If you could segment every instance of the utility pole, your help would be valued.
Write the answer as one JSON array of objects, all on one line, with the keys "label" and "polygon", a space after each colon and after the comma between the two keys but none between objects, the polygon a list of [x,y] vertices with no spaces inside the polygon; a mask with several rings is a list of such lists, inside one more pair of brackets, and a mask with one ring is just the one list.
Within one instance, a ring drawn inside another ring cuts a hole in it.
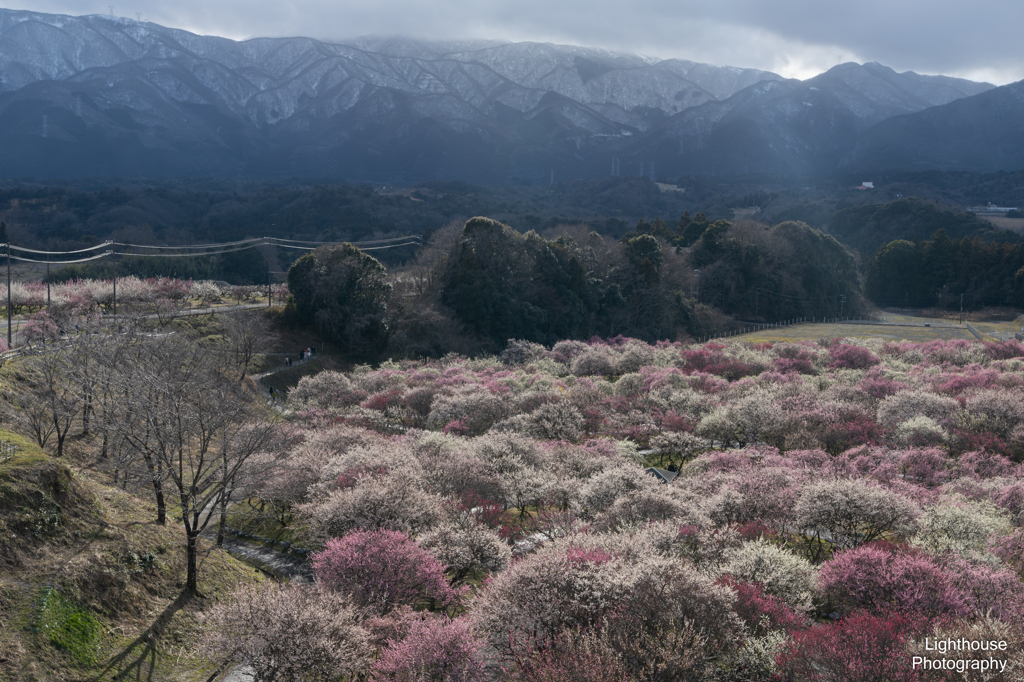
[{"label": "utility pole", "polygon": [[692,272],[695,272],[697,277],[696,284],[696,291],[695,302],[699,304],[699,291],[700,271],[701,270],[697,269]]},{"label": "utility pole", "polygon": [[116,318],[117,312],[117,291],[116,287],[117,279],[117,275],[116,244],[111,242],[112,249],[113,271],[113,314]]},{"label": "utility pole", "polygon": [[963,293],[961,293],[960,300],[960,324],[964,323],[963,322]]},{"label": "utility pole", "polygon": [[272,306],[271,272],[271,250],[269,240],[265,237],[265,243],[267,247],[267,254],[268,272],[267,276],[268,296],[268,309]]},{"label": "utility pole", "polygon": [[0,239],[3,239],[6,251],[7,271],[7,342],[8,348],[13,347],[12,340],[12,311],[11,280],[10,247],[5,222],[0,222]]},{"label": "utility pole", "polygon": [[47,286],[47,311],[51,306],[51,294],[50,271],[50,255],[51,254],[47,253],[47,274],[46,278]]}]

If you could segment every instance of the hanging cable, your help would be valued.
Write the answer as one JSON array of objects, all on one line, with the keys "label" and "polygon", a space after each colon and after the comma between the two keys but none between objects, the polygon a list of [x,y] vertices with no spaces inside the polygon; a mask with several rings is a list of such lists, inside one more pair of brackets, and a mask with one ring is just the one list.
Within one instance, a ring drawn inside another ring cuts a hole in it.
[{"label": "hanging cable", "polygon": [[65,251],[50,251],[30,249],[29,248],[10,245],[11,250],[48,255],[61,255],[83,253],[106,247],[111,245],[115,242],[107,241],[98,245],[79,250]]},{"label": "hanging cable", "polygon": [[[406,242],[406,243],[372,247],[358,247],[362,251],[380,250],[383,249],[395,248],[419,244],[419,242],[414,241]],[[278,244],[276,248],[281,248],[298,250],[311,251],[315,250],[320,247],[299,246],[282,244]],[[326,243],[321,245],[340,245],[341,242],[337,243]]]},{"label": "hanging cable", "polygon": [[52,261],[40,260],[14,256],[10,256],[11,260],[15,260],[23,262],[42,263],[49,263],[52,265],[60,265],[80,263],[96,260],[112,255],[113,251],[108,251],[101,254],[86,258],[74,260]]},{"label": "hanging cable", "polygon": [[[361,244],[374,244],[413,239],[421,239],[420,235],[407,235],[398,237],[375,240],[370,240],[354,241],[346,242],[357,246]],[[287,239],[285,238],[270,237],[269,240],[277,242],[289,242],[299,244],[336,244],[347,243],[337,241],[331,242]]]},{"label": "hanging cable", "polygon": [[[178,253],[133,253],[125,251],[117,251],[120,255],[136,257],[204,257],[265,246],[306,250],[313,250],[319,246],[349,243],[363,250],[376,250],[422,244],[422,238],[418,235],[407,235],[400,237],[372,240],[344,242],[340,241],[316,241],[294,240],[273,237],[263,238],[252,238],[229,242],[175,246],[159,245],[144,245],[107,241],[99,245],[78,250],[60,251],[37,250],[10,245],[10,249],[29,253],[53,256],[58,256],[84,253],[112,246],[128,249],[147,249],[163,251],[173,251]],[[55,264],[83,261],[62,261],[50,261]],[[47,262],[21,258],[27,262]],[[314,246],[297,246],[300,244],[316,245]]]},{"label": "hanging cable", "polygon": [[230,249],[200,253],[176,253],[172,254],[162,253],[146,253],[138,254],[122,252],[118,252],[118,255],[128,258],[146,257],[161,258],[199,258],[213,256],[240,251],[248,250],[256,247],[256,245],[249,245]]},{"label": "hanging cable", "polygon": [[160,245],[162,246],[148,245],[141,245],[116,242],[110,242],[115,245],[130,248],[155,249],[170,249],[175,250],[198,249],[203,249],[250,244],[254,245],[266,242],[265,238],[250,238],[250,239],[214,244],[201,244],[174,246]]}]

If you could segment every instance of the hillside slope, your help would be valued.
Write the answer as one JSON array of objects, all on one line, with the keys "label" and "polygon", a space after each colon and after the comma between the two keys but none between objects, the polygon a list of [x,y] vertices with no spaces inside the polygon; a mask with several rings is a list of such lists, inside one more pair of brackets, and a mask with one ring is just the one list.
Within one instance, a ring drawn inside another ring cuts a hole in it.
[{"label": "hillside slope", "polygon": [[166,528],[156,525],[153,505],[103,481],[90,472],[50,458],[27,439],[0,428],[0,440],[18,445],[16,457],[0,464],[0,679],[12,682],[63,682],[74,680],[146,679],[204,681],[220,662],[199,661],[181,656],[198,634],[195,616],[240,582],[263,580],[260,574],[209,543],[203,542],[202,599],[191,600],[184,596],[184,566],[183,535],[172,520]]},{"label": "hillside slope", "polygon": [[960,170],[984,172],[1024,168],[1024,80],[943,105],[883,121],[866,132],[843,164],[847,169],[904,170]]}]

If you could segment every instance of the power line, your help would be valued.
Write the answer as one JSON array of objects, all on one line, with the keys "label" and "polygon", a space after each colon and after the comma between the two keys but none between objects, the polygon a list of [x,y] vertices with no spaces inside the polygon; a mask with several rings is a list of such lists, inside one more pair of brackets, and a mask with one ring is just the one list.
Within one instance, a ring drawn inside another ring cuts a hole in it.
[{"label": "power line", "polygon": [[[50,256],[59,256],[85,253],[112,246],[127,249],[149,249],[163,251],[174,251],[178,253],[134,253],[118,250],[117,253],[127,256],[150,257],[199,257],[226,253],[264,246],[277,246],[283,248],[295,248],[312,250],[319,246],[349,243],[363,250],[372,250],[421,244],[422,238],[418,235],[407,235],[400,237],[372,240],[341,242],[343,241],[316,241],[294,240],[273,237],[263,238],[253,238],[229,242],[173,246],[161,245],[144,245],[107,241],[95,246],[76,250],[40,250],[10,245],[11,250]],[[17,259],[29,262],[45,262],[22,258]],[[294,244],[308,244],[313,246],[298,246]],[[83,261],[62,261],[53,262],[85,262]],[[391,242],[402,242],[399,244],[391,244]],[[105,253],[114,253],[113,249]]]},{"label": "power line", "polygon": [[11,260],[15,260],[23,262],[42,263],[48,263],[52,265],[59,265],[81,263],[100,259],[113,254],[113,251],[108,251],[91,257],[74,260],[50,261],[13,256],[9,256]]},{"label": "power line", "polygon": [[[364,240],[347,242],[357,246],[364,244],[373,244],[413,239],[418,240],[422,238],[418,235],[407,235],[398,237],[375,240]],[[304,244],[340,244],[346,242],[331,242],[287,239],[283,238],[271,237],[267,239],[277,242],[288,242]]]},{"label": "power line", "polygon": [[[200,258],[209,256],[213,256],[256,248],[257,245],[253,244],[229,249],[199,253],[144,253],[138,254],[134,253],[118,252],[119,255],[129,258],[149,257],[158,258]],[[113,253],[112,251],[107,253]]]},{"label": "power line", "polygon": [[[395,248],[407,246],[417,245],[421,242],[415,241],[410,241],[405,243],[384,245],[382,246],[358,247],[363,251],[368,251]],[[277,248],[283,248],[310,251],[316,250],[319,247],[290,245],[282,244],[277,244]]]},{"label": "power line", "polygon": [[175,246],[159,245],[142,245],[114,242],[108,242],[115,245],[130,248],[159,249],[171,249],[175,250],[192,249],[199,249],[221,247],[231,246],[250,243],[265,243],[265,238],[250,238],[250,239],[214,244],[200,244]]},{"label": "power line", "polygon": [[61,255],[83,253],[106,247],[115,243],[113,242],[107,241],[97,245],[83,249],[67,251],[53,251],[37,250],[13,245],[9,245],[11,249],[25,252],[49,255]]}]

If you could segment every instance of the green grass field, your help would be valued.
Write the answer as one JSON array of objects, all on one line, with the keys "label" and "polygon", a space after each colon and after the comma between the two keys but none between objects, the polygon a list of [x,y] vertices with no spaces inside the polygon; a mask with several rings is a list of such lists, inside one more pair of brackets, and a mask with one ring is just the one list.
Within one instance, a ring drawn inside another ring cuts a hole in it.
[{"label": "green grass field", "polygon": [[[975,339],[965,326],[954,325],[942,320],[926,320],[922,318],[915,318],[914,322],[909,321],[889,324],[827,323],[807,323],[758,331],[726,339],[753,342],[767,342],[814,340],[825,338],[857,337],[864,338],[881,338],[889,340],[928,341],[938,339],[946,340],[959,339]],[[929,327],[922,326],[927,321],[934,325]]]}]

